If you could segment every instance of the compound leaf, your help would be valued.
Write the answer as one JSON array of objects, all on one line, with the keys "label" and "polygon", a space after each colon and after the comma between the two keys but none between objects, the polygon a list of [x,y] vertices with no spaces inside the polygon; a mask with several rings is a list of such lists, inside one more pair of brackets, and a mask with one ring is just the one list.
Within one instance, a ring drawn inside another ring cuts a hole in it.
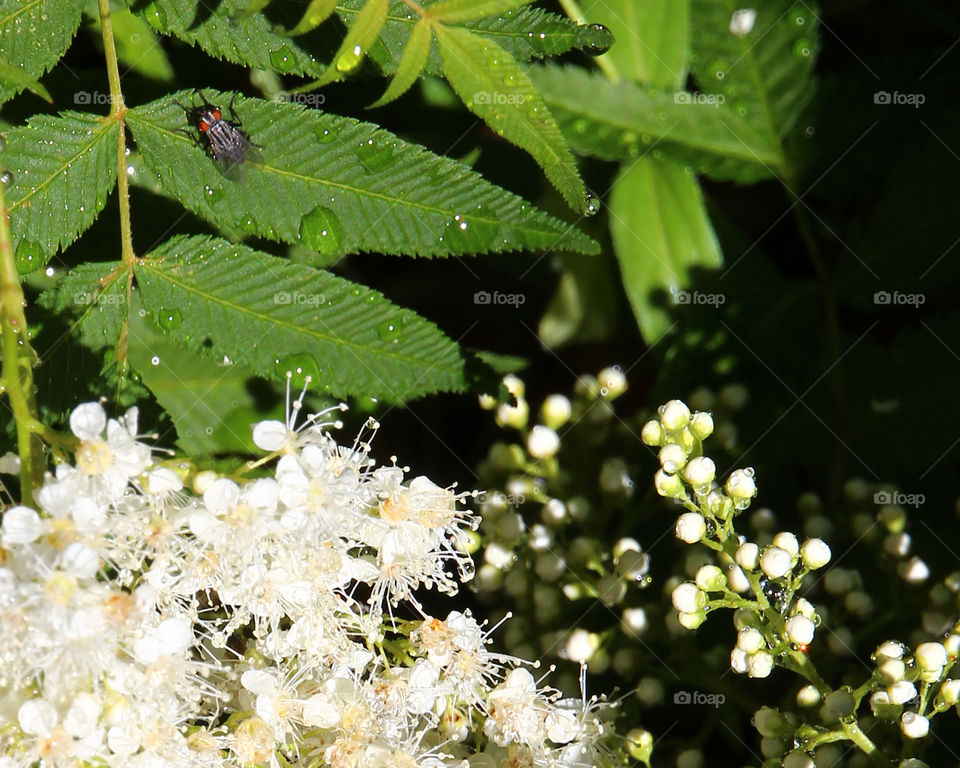
[{"label": "compound leaf", "polygon": [[460,23],[503,14],[511,12],[533,0],[441,0],[427,7],[427,11],[430,17],[438,21],[446,23]]},{"label": "compound leaf", "polygon": [[692,0],[692,14],[696,22],[692,29],[693,73],[702,91],[723,95],[744,120],[766,139],[769,144],[777,146],[792,126],[812,94],[812,72],[817,49],[816,11],[809,6],[781,0],[758,0],[745,9],[737,0]]},{"label": "compound leaf", "polygon": [[325,73],[308,88],[320,87],[336,80],[342,75],[354,70],[358,67],[366,53],[377,40],[386,20],[389,0],[367,0],[341,43]]},{"label": "compound leaf", "polygon": [[45,99],[48,103],[52,103],[52,98],[46,88],[36,80],[28,76],[20,69],[12,66],[4,60],[0,59],[0,88],[4,88],[13,91],[25,89]]},{"label": "compound leaf", "polygon": [[53,287],[40,295],[39,303],[49,310],[71,316],[77,315],[74,326],[79,329],[81,341],[90,349],[97,350],[115,345],[121,334],[124,321],[127,315],[126,296],[126,280],[120,272],[121,262],[97,262],[81,264],[73,268]]},{"label": "compound leaf", "polygon": [[221,360],[224,356],[261,376],[282,379],[288,369],[300,378],[309,373],[322,389],[337,397],[368,395],[398,402],[441,390],[461,390],[467,387],[459,349],[432,324],[408,310],[393,305],[379,293],[330,274],[219,239],[199,236],[173,238],[134,267],[144,308],[164,319],[162,326],[180,343]]},{"label": "compound leaf", "polygon": [[779,147],[742,120],[722,97],[652,91],[624,79],[613,84],[599,72],[592,73],[578,67],[543,66],[531,68],[531,79],[550,107],[571,147],[578,153],[610,160],[632,160],[653,148],[713,178],[734,180],[744,183],[769,177],[781,162]]},{"label": "compound leaf", "polygon": [[337,8],[337,0],[311,0],[310,4],[302,17],[295,27],[284,33],[290,36],[295,36],[303,34],[317,27],[329,18]]},{"label": "compound leaf", "polygon": [[80,24],[82,11],[85,0],[0,0],[0,50],[4,60],[25,77],[27,81],[0,80],[0,104],[10,100],[32,80],[39,78],[59,61],[69,46]]},{"label": "compound leaf", "polygon": [[430,51],[432,40],[432,31],[427,21],[422,21],[415,25],[411,33],[396,72],[383,96],[371,106],[378,107],[391,102],[405,93],[413,84],[423,69]]},{"label": "compound leaf", "polygon": [[[185,115],[175,101],[189,100],[191,94],[182,92],[128,111],[127,119],[145,163],[160,179],[164,190],[199,215],[232,235],[255,235],[305,245],[326,257],[360,251],[427,256],[437,256],[558,247],[568,251],[595,252],[598,244],[572,227],[531,207],[520,198],[493,185],[462,164],[432,154],[370,124],[309,109],[296,104],[278,104],[256,99],[237,98],[235,108],[252,140],[261,146],[262,164],[247,163],[244,181],[225,179],[211,159],[186,132]],[[230,98],[206,91],[206,96],[226,104]]]},{"label": "compound leaf", "polygon": [[12,175],[6,193],[13,237],[21,273],[41,268],[57,250],[68,245],[90,226],[102,208],[116,181],[117,123],[112,118],[65,111],[59,116],[37,115],[27,125],[7,131],[5,148],[2,155],[4,169]]},{"label": "compound leaf", "polygon": [[696,178],[677,163],[659,161],[649,157],[642,157],[622,168],[614,184],[609,203],[610,228],[616,255],[620,264],[624,288],[646,342],[651,345],[670,328],[670,320],[664,305],[686,285],[690,269],[695,266],[718,267],[722,260],[719,245],[711,225]]},{"label": "compound leaf", "polygon": [[494,42],[466,29],[437,25],[435,28],[444,74],[453,89],[470,110],[482,118],[497,133],[531,154],[570,206],[581,212],[586,208],[585,190],[574,160],[552,115],[527,75],[510,54]]}]

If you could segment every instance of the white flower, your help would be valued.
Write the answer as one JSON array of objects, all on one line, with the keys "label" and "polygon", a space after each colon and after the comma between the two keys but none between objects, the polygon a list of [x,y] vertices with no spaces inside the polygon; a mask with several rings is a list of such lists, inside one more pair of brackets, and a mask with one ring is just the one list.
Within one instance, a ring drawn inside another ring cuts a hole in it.
[{"label": "white flower", "polygon": [[675,528],[676,536],[685,542],[691,544],[698,542],[706,535],[706,525],[704,517],[700,514],[695,512],[689,512],[683,514],[678,517]]},{"label": "white flower", "polygon": [[502,746],[511,742],[532,745],[542,740],[545,710],[538,698],[536,684],[532,675],[525,669],[520,668],[510,671],[504,681],[490,692],[487,698],[487,710],[489,715],[484,724],[484,732],[496,743]]},{"label": "white flower", "polygon": [[929,733],[929,722],[926,717],[913,712],[908,711],[903,713],[901,717],[901,729],[904,735],[912,739],[924,738]]},{"label": "white flower", "polygon": [[732,14],[729,25],[729,29],[731,33],[739,37],[743,37],[749,34],[752,30],[754,26],[757,13],[755,9],[747,8],[737,10]]},{"label": "white flower", "polygon": [[792,560],[789,552],[775,546],[771,546],[764,549],[760,559],[760,566],[764,573],[770,578],[780,578],[789,573],[792,567]]},{"label": "white flower", "polygon": [[16,545],[27,544],[34,542],[40,537],[43,531],[43,524],[37,512],[29,507],[21,506],[16,506],[8,509],[3,513],[2,522],[2,542],[4,546],[9,547]]}]

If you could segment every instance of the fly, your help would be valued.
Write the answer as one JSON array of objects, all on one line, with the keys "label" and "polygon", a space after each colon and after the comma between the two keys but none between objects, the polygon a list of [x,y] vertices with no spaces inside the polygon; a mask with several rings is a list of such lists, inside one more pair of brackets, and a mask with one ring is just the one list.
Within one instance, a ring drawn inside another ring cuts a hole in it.
[{"label": "fly", "polygon": [[206,150],[214,159],[223,174],[229,178],[238,180],[242,173],[242,168],[247,161],[263,163],[256,145],[251,142],[247,134],[239,129],[242,124],[233,109],[236,93],[232,98],[228,108],[235,122],[224,119],[220,108],[207,101],[202,92],[196,91],[205,102],[199,108],[189,109],[180,105],[196,122],[197,129],[207,138]]}]

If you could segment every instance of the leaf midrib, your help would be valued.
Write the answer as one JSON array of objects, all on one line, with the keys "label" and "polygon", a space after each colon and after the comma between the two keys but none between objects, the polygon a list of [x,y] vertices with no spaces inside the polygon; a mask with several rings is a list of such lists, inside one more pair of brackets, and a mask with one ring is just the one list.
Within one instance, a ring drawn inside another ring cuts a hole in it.
[{"label": "leaf midrib", "polygon": [[[384,357],[418,367],[423,367],[429,364],[432,369],[438,368],[454,375],[458,373],[457,368],[450,366],[441,366],[435,361],[425,361],[353,342],[343,337],[331,336],[309,328],[305,328],[269,315],[254,311],[248,307],[235,303],[214,295],[196,285],[176,278],[173,273],[157,268],[165,264],[166,258],[162,256],[155,260],[145,259],[137,267],[149,272],[177,287],[210,302],[238,312],[253,318],[295,333],[313,337],[336,346],[346,347],[377,356]],[[216,248],[216,244],[212,242],[212,247]]]},{"label": "leaf midrib", "polygon": [[[459,211],[452,209],[444,209],[399,197],[390,197],[383,193],[330,180],[309,176],[275,167],[264,163],[261,167],[264,172],[270,172],[291,179],[318,184],[322,186],[373,198],[390,205],[398,205],[407,208],[444,215],[455,215]],[[565,236],[570,233],[574,237],[586,237],[566,222],[558,221],[568,228],[560,232],[556,229],[547,228],[539,229],[511,221],[510,226],[521,232],[552,236]],[[145,118],[142,113],[135,115],[132,110],[127,116],[128,122],[138,120],[168,137],[186,143],[192,143],[186,137],[163,127]],[[501,218],[486,217],[470,213],[468,215],[470,220],[491,225],[500,225]]]}]

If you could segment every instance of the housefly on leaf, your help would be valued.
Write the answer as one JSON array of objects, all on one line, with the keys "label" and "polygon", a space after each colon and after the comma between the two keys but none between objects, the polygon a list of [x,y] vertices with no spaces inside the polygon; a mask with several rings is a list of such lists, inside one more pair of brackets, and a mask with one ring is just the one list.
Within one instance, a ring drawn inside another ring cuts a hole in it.
[{"label": "housefly on leaf", "polygon": [[221,172],[228,178],[237,181],[242,178],[244,165],[249,162],[262,165],[263,160],[258,148],[240,128],[242,124],[232,108],[237,94],[232,98],[228,109],[232,117],[232,122],[224,118],[220,108],[207,101],[202,92],[196,91],[204,101],[200,107],[188,108],[178,103],[187,113],[195,123],[197,128],[206,139],[206,151],[212,156]]}]

